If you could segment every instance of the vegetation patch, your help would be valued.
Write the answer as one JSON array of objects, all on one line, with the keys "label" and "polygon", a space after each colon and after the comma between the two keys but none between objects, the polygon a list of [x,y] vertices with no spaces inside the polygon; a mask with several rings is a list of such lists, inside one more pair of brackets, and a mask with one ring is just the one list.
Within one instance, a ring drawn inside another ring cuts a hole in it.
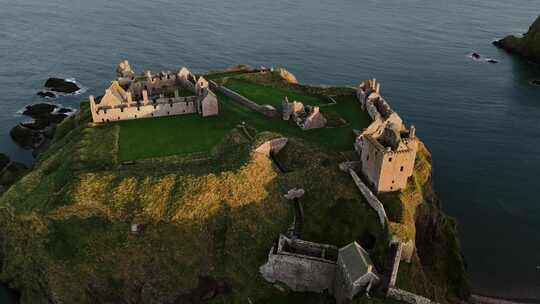
[{"label": "vegetation patch", "polygon": [[267,104],[271,105],[280,111],[281,111],[282,104],[285,97],[288,97],[289,101],[300,101],[306,105],[319,105],[331,102],[328,98],[322,95],[314,95],[305,93],[301,91],[290,88],[289,89],[285,89],[265,84],[261,84],[247,80],[243,78],[228,78],[225,82],[225,86],[230,89],[261,105]]},{"label": "vegetation patch", "polygon": [[121,160],[134,160],[138,159],[171,155],[208,151],[222,140],[225,135],[232,127],[230,121],[224,119],[220,116],[202,118],[204,117],[194,114],[122,121],[116,123],[120,128],[119,156]]}]

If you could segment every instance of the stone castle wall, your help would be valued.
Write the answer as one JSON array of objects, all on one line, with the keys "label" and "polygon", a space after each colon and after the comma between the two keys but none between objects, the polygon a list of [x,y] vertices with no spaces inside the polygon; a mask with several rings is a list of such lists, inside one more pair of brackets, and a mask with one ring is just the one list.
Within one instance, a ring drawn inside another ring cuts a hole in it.
[{"label": "stone castle wall", "polygon": [[390,192],[407,188],[408,178],[413,174],[416,155],[418,148],[418,141],[415,137],[415,131],[414,127],[407,129],[398,114],[392,110],[390,106],[380,94],[380,84],[375,80],[369,80],[363,82],[359,87],[356,95],[362,107],[369,115],[374,120],[356,140],[355,148],[360,155],[362,163],[362,172],[373,189],[377,192]]},{"label": "stone castle wall", "polygon": [[158,101],[158,103],[138,106],[136,105],[132,105],[124,107],[117,107],[113,108],[92,110],[92,117],[94,122],[105,122],[143,118],[150,117],[157,117],[175,115],[197,113],[196,105],[197,103],[197,97],[180,97],[173,99],[176,101],[171,103]]},{"label": "stone castle wall", "polygon": [[353,169],[349,169],[349,172],[353,179],[353,180],[368,203],[377,213],[380,223],[383,228],[388,220],[383,204],[379,200],[372,192],[362,181]]}]

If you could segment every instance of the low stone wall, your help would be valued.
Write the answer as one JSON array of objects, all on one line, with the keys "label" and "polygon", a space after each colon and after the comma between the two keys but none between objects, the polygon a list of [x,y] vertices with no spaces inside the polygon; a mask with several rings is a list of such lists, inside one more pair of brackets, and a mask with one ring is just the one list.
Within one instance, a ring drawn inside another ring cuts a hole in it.
[{"label": "low stone wall", "polygon": [[368,203],[377,213],[382,227],[385,227],[386,223],[388,220],[383,204],[379,200],[363,182],[353,169],[349,169],[349,172],[358,188]]},{"label": "low stone wall", "polygon": [[219,91],[220,92],[239,104],[252,110],[260,113],[268,117],[272,117],[272,118],[281,116],[277,110],[268,108],[264,106],[260,105],[249,99],[241,95],[234,91],[222,86],[217,85],[214,81],[210,81],[209,84],[211,90]]},{"label": "low stone wall", "polygon": [[401,257],[403,245],[400,241],[396,241],[398,242],[393,242],[391,245],[391,252],[394,253],[393,256],[392,266],[389,281],[388,288],[392,288],[395,286],[397,279]]},{"label": "low stone wall", "polygon": [[386,296],[395,300],[405,302],[411,304],[437,304],[437,302],[434,302],[429,299],[424,297],[404,290],[393,288],[389,288]]}]

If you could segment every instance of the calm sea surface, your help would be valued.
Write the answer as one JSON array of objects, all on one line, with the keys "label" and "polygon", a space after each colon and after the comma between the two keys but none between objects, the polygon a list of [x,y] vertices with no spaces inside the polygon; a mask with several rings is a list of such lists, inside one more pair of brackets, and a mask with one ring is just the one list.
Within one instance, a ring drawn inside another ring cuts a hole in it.
[{"label": "calm sea surface", "polygon": [[[74,77],[88,89],[87,93],[100,94],[114,76],[114,69],[119,60],[127,58],[136,69],[171,69],[185,65],[196,71],[226,67],[239,63],[270,66],[286,66],[302,83],[355,84],[360,80],[374,77],[382,81],[382,92],[406,121],[417,126],[417,132],[433,153],[435,186],[447,212],[459,221],[462,245],[475,291],[500,296],[540,298],[540,87],[528,86],[527,79],[540,75],[540,71],[491,46],[490,41],[509,33],[523,33],[540,12],[540,0],[346,0],[328,1],[306,0],[256,0],[200,1],[156,0],[151,1],[109,0],[0,0],[0,151],[19,161],[31,162],[31,154],[16,147],[9,138],[9,129],[24,118],[15,113],[27,104],[41,100],[34,95],[48,77],[56,75]],[[473,51],[498,60],[499,64],[492,65],[472,60],[466,56]],[[76,107],[82,96],[58,99],[62,105]]]}]

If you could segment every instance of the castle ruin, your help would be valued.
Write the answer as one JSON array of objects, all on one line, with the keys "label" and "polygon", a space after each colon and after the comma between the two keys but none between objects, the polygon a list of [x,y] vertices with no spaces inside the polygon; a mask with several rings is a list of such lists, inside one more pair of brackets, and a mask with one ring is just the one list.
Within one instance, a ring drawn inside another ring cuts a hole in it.
[{"label": "castle ruin", "polygon": [[282,103],[282,119],[287,121],[292,119],[302,130],[307,130],[311,129],[324,128],[326,125],[327,121],[320,111],[320,108],[316,106],[312,106],[308,105],[306,106],[301,102],[296,101],[290,102],[286,96]]},{"label": "castle ruin", "polygon": [[418,140],[415,135],[415,130],[414,126],[407,128],[397,113],[393,111],[387,102],[380,94],[380,84],[375,79],[362,82],[357,89],[357,97],[361,104],[363,110],[367,111],[373,122],[356,139],[354,146],[361,158],[361,170],[371,187],[377,192],[389,192],[396,191],[406,188],[408,179],[413,173],[415,160],[418,147]]},{"label": "castle ruin", "polygon": [[98,102],[94,96],[90,96],[90,103],[93,122],[102,123],[113,121],[135,119],[150,117],[168,116],[184,114],[197,113],[204,117],[217,115],[219,110],[217,96],[210,90],[208,81],[201,77],[197,78],[184,66],[175,73],[163,72],[155,75],[148,71],[141,76],[136,76],[128,62],[123,60],[117,67],[118,78],[112,82],[102,98]]},{"label": "castle ruin", "polygon": [[260,272],[266,280],[273,283],[278,282],[286,284],[292,291],[325,293],[332,294],[336,299],[337,303],[342,303],[352,299],[356,295],[362,292],[369,292],[372,286],[380,281],[369,255],[361,246],[354,242],[340,249],[335,246],[310,242],[298,239],[291,239],[281,234],[278,240],[269,252],[267,263],[260,267]]}]

